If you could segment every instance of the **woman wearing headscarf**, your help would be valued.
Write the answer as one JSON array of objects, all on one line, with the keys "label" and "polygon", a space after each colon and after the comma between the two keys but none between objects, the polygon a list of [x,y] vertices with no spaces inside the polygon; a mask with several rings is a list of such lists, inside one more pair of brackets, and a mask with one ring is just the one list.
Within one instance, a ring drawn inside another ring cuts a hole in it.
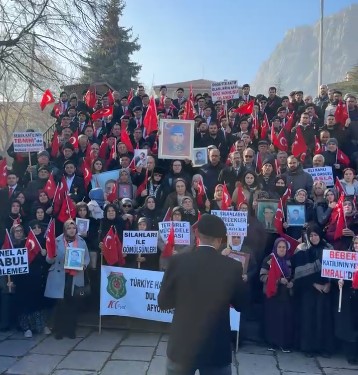
[{"label": "woman wearing headscarf", "polygon": [[337,203],[337,198],[336,194],[335,189],[331,188],[329,188],[324,191],[324,200],[316,203],[314,205],[314,216],[317,223],[323,228],[329,221],[332,212],[335,207],[336,207]]},{"label": "woman wearing headscarf", "polygon": [[214,196],[212,200],[206,200],[205,203],[205,213],[209,213],[213,210],[221,210],[222,208],[223,196],[223,192],[224,186],[221,184],[219,184],[215,186]]},{"label": "woman wearing headscarf", "polygon": [[283,196],[287,189],[286,179],[285,176],[280,175],[275,177],[274,186],[273,191],[270,192],[270,199],[279,199]]},{"label": "woman wearing headscarf", "polygon": [[[46,260],[50,265],[45,292],[45,296],[56,300],[53,319],[53,331],[57,340],[61,339],[65,336],[72,338],[76,336],[78,302],[74,295],[75,287],[85,287],[85,278],[84,271],[87,267],[90,261],[89,253],[86,243],[77,233],[77,225],[71,218],[65,222],[63,226],[63,233],[56,238],[56,254],[54,258],[47,256]],[[83,270],[79,271],[71,270],[65,270],[65,257],[67,248],[75,248],[84,249],[84,257]]]},{"label": "woman wearing headscarf", "polygon": [[5,220],[5,228],[9,230],[15,225],[24,225],[24,220],[21,214],[21,205],[20,201],[16,200],[15,200],[11,202],[10,207],[10,211],[8,216]]},{"label": "woman wearing headscarf", "polygon": [[171,162],[171,166],[169,172],[165,176],[162,183],[162,187],[164,191],[164,196],[166,196],[171,193],[174,189],[174,184],[176,180],[180,178],[184,180],[186,186],[186,190],[190,191],[190,183],[191,179],[189,173],[187,173],[184,169],[184,167],[186,167],[185,163],[181,160],[174,160]]},{"label": "woman wearing headscarf", "polygon": [[49,219],[53,212],[52,202],[49,198],[47,193],[43,190],[39,190],[38,193],[38,197],[36,201],[32,204],[32,213],[38,207],[44,208],[43,209],[48,219]]},{"label": "woman wearing headscarf", "polygon": [[257,180],[261,187],[263,191],[265,191],[270,194],[272,194],[275,190],[275,186],[276,174],[274,170],[274,160],[269,158],[266,158],[262,163],[262,168]]},{"label": "woman wearing headscarf", "polygon": [[188,191],[186,185],[186,181],[182,178],[177,178],[179,179],[175,180],[174,185],[175,191],[171,192],[167,197],[164,204],[162,213],[165,215],[168,209],[168,208],[172,208],[178,206],[180,206],[184,197],[187,196],[191,197],[191,195]]},{"label": "woman wearing headscarf", "polygon": [[123,230],[125,229],[124,222],[120,214],[116,205],[112,204],[107,204],[104,210],[104,216],[102,220],[101,218],[100,226],[98,234],[99,234],[99,247],[102,251],[103,247],[103,239],[113,225],[120,239],[124,238],[123,237]]},{"label": "woman wearing headscarf", "polygon": [[194,208],[193,198],[188,196],[186,196],[182,199],[182,203],[181,206],[183,209],[183,221],[187,221],[192,225],[198,221],[198,210]]},{"label": "woman wearing headscarf", "polygon": [[144,202],[144,204],[137,212],[137,217],[138,219],[142,217],[146,218],[147,230],[158,230],[158,223],[160,220],[161,214],[160,210],[157,206],[157,202],[155,197],[153,196],[147,196]]},{"label": "woman wearing headscarf", "polygon": [[202,192],[201,190],[204,185],[203,184],[203,179],[201,175],[199,174],[195,174],[194,176],[193,174],[190,192],[194,199],[199,210],[205,210],[205,202],[207,198],[206,192],[204,191]]},{"label": "woman wearing headscarf", "polygon": [[136,198],[138,204],[143,206],[144,201],[147,197],[151,196],[155,198],[157,203],[158,203],[158,207],[163,204],[166,197],[164,194],[163,184],[162,184],[165,171],[162,167],[155,167],[152,172],[150,176],[148,176],[148,182],[145,190],[143,190],[139,197]]},{"label": "woman wearing headscarf", "polygon": [[124,223],[124,230],[130,230],[134,228],[135,220],[136,219],[135,214],[133,202],[131,199],[127,198],[123,198],[120,203],[119,209],[122,219]]},{"label": "woman wearing headscarf", "polygon": [[312,196],[314,204],[321,202],[324,202],[324,193],[327,188],[324,182],[317,180],[318,181],[314,181],[312,191]]},{"label": "woman wearing headscarf", "polygon": [[264,259],[260,273],[260,279],[264,286],[264,293],[266,294],[267,283],[270,267],[275,257],[282,273],[280,278],[277,283],[277,290],[275,295],[265,298],[265,315],[264,324],[265,340],[269,346],[269,350],[274,350],[279,348],[284,352],[289,352],[293,344],[293,303],[292,299],[293,293],[293,284],[292,279],[291,264],[288,258],[289,243],[283,238],[277,238],[274,243],[272,254]]},{"label": "woman wearing headscarf", "polygon": [[132,182],[129,169],[127,168],[123,168],[119,170],[119,177],[117,183],[117,187],[118,197],[119,199],[128,198],[132,200],[134,200],[136,196],[136,192],[137,188]]},{"label": "woman wearing headscarf", "polygon": [[308,357],[312,357],[316,352],[326,357],[331,356],[333,349],[333,320],[331,308],[331,285],[329,279],[321,277],[322,261],[323,249],[332,249],[332,246],[324,240],[321,228],[316,224],[310,224],[307,229],[307,241],[298,246],[291,261],[294,269],[294,289],[296,302],[297,324],[296,328],[299,335],[299,347]]},{"label": "woman wearing headscarf", "polygon": [[[181,245],[175,244],[173,254],[173,256],[177,255],[184,253],[193,251],[195,247],[195,235],[190,225],[190,245]],[[171,216],[171,221],[177,222],[178,221],[183,221],[183,209],[179,206],[173,208]],[[164,270],[167,268],[170,257],[166,257],[160,256],[160,270]],[[159,233],[158,244],[158,249],[162,253],[165,247],[166,243],[162,238]]]},{"label": "woman wearing headscarf", "polygon": [[[358,268],[356,268],[353,274],[353,280],[332,280],[334,299],[335,336],[343,342],[343,347],[348,363],[354,365],[358,364]],[[358,236],[354,236],[352,243],[348,250],[352,252],[358,252]],[[342,300],[340,313],[338,311],[339,291],[342,287]]]}]

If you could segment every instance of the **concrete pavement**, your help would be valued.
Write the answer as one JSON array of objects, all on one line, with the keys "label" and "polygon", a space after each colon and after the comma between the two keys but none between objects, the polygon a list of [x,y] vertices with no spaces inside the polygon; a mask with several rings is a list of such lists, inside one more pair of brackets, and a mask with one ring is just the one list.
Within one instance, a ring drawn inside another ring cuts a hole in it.
[{"label": "concrete pavement", "polygon": [[[93,328],[80,327],[77,333],[78,337],[72,340],[67,338],[57,341],[52,336],[34,335],[32,339],[25,339],[21,333],[17,332],[0,333],[0,374],[13,375],[156,375],[165,375],[165,354],[168,337],[165,333],[152,333],[143,331],[107,329],[103,330],[101,335]],[[267,352],[267,348],[247,342],[233,358],[233,374],[248,375],[262,374],[267,375],[311,375],[315,374],[328,375],[357,375],[358,366],[349,366],[344,358],[337,356],[330,359],[320,358],[307,358],[298,353]]]}]

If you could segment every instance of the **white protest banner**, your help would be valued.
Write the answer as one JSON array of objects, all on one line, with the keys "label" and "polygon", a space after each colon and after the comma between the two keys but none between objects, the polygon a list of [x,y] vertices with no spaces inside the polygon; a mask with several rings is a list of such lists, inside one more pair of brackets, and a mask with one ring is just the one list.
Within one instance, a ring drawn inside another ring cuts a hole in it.
[{"label": "white protest banner", "polygon": [[13,137],[14,151],[24,153],[32,152],[36,152],[44,150],[43,139],[43,134],[40,132],[13,132]]},{"label": "white protest banner", "polygon": [[[110,315],[131,317],[156,321],[167,322],[171,322],[173,317],[173,310],[161,310],[158,305],[158,296],[164,272],[150,271],[119,267],[101,266],[101,286],[100,315]],[[230,316],[231,330],[239,331],[240,314],[231,308],[230,311]]]},{"label": "white protest banner", "polygon": [[173,224],[175,239],[174,243],[178,245],[190,245],[190,224],[189,222],[177,221],[167,221],[163,222],[159,222],[159,233],[163,241],[166,242],[168,238],[171,227]]},{"label": "white protest banner", "polygon": [[247,212],[243,211],[234,211],[216,210],[212,210],[210,213],[221,218],[224,222],[226,226],[227,231],[227,235],[234,236],[247,236]]},{"label": "white protest banner", "polygon": [[230,81],[213,82],[211,85],[212,99],[213,103],[214,102],[218,100],[222,101],[224,100],[226,101],[239,98],[240,95],[237,80],[232,80]]},{"label": "white protest banner", "polygon": [[16,275],[29,273],[28,260],[28,252],[26,248],[16,248],[12,249],[0,249],[0,275]]},{"label": "white protest banner", "polygon": [[303,170],[308,173],[312,176],[314,182],[315,181],[320,181],[324,183],[327,187],[334,186],[334,180],[331,166],[325,166],[327,167],[323,167],[307,168]]},{"label": "white protest banner", "polygon": [[358,265],[358,252],[351,252],[335,250],[330,250],[327,249],[323,250],[322,263],[321,276],[324,277],[338,279],[348,280],[352,280],[353,274],[357,269]]},{"label": "white protest banner", "polygon": [[150,254],[157,253],[158,231],[123,231],[123,253],[130,254]]}]

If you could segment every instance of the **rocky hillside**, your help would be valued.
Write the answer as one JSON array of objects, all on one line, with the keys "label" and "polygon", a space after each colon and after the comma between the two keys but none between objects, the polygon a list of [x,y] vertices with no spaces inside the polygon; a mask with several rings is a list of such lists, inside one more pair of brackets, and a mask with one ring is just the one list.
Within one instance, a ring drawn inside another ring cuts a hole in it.
[{"label": "rocky hillside", "polygon": [[[269,85],[277,85],[281,87],[283,93],[287,94],[293,89],[302,89],[305,93],[315,95],[317,90],[319,23],[312,26],[305,26],[292,29],[287,32],[283,40],[275,49],[269,58],[261,66],[252,85],[252,93],[266,93]],[[354,4],[340,12],[325,18],[324,25],[323,79],[323,83],[329,83],[343,81],[347,73],[353,66],[358,64],[358,4]]]}]

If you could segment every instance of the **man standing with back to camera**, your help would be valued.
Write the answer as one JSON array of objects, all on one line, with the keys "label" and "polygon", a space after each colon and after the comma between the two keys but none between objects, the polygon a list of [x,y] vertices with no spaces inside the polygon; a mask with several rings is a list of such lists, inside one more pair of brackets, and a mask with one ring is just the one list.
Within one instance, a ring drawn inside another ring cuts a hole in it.
[{"label": "man standing with back to camera", "polygon": [[230,320],[230,305],[238,311],[242,310],[246,302],[247,296],[246,284],[242,281],[242,268],[241,263],[221,255],[220,251],[222,239],[226,237],[226,228],[224,223],[219,217],[204,214],[198,223],[198,233],[200,244],[194,252],[172,257],[168,267],[165,273],[158,298],[158,304],[161,309],[175,309],[167,351],[167,375],[194,375],[198,368],[201,375],[230,375],[232,358]]}]

